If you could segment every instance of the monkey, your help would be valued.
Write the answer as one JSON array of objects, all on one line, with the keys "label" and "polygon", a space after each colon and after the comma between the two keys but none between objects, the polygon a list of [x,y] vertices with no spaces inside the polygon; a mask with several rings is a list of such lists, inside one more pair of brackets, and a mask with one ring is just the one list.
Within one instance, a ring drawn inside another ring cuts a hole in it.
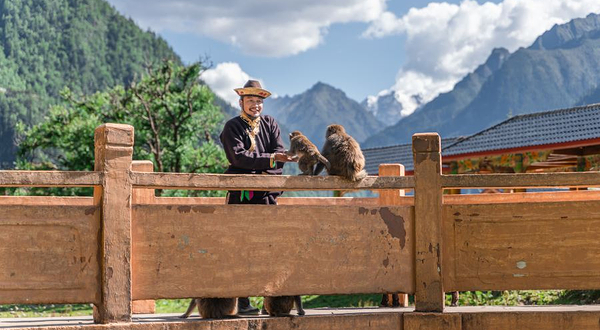
[{"label": "monkey", "polygon": [[237,313],[237,298],[195,298],[191,300],[188,310],[179,318],[188,318],[193,311],[197,305],[199,313],[202,318],[209,318],[218,319],[222,318],[229,317]]},{"label": "monkey", "polygon": [[382,307],[398,307],[400,306],[399,295],[398,293],[387,293],[382,295],[382,299],[380,303],[381,308]]},{"label": "monkey", "polygon": [[290,312],[295,302],[296,305],[298,315],[305,315],[305,312],[302,306],[301,296],[286,296],[264,297],[264,308],[269,316],[289,316]]},{"label": "monkey", "polygon": [[[359,145],[356,140],[346,133],[344,127],[340,125],[334,124],[328,126],[326,132],[326,140],[322,149],[321,154],[328,159],[330,166],[328,170],[328,175],[339,175],[350,181],[359,181],[366,177],[367,173],[364,169],[365,165],[365,159]],[[323,170],[323,166],[318,164],[314,174],[317,175]]]},{"label": "monkey", "polygon": [[315,165],[319,163],[323,164],[329,171],[330,167],[330,163],[326,158],[322,156],[317,147],[304,135],[299,131],[294,131],[289,134],[290,142],[290,148],[286,153],[290,156],[299,156],[298,163],[299,168],[302,172],[302,175],[314,175]]}]

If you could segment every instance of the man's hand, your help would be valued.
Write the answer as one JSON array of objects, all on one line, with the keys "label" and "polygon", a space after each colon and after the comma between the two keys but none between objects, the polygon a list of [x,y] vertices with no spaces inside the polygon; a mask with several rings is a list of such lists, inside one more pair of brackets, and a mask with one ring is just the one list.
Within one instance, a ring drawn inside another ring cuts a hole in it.
[{"label": "man's hand", "polygon": [[284,153],[275,153],[274,160],[280,162],[297,162],[298,158],[299,157],[293,156],[293,157],[288,155]]}]

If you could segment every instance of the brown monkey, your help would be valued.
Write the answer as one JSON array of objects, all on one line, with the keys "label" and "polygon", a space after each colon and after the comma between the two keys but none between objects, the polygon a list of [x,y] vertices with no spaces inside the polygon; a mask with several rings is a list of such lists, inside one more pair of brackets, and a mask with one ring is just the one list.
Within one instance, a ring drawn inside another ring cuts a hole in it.
[{"label": "brown monkey", "polygon": [[322,156],[317,147],[304,135],[299,131],[294,131],[289,134],[290,140],[290,148],[286,153],[290,156],[299,156],[298,163],[299,168],[302,172],[302,175],[314,175],[315,166],[320,162],[329,170],[330,168],[330,163],[326,158]]},{"label": "brown monkey", "polygon": [[398,307],[400,306],[399,295],[398,293],[391,293],[387,294],[387,293],[382,295],[382,299],[380,303],[380,307]]},{"label": "brown monkey", "polygon": [[[344,128],[340,125],[335,124],[327,126],[326,139],[321,154],[330,161],[330,168],[327,172],[331,175],[339,175],[351,181],[359,181],[368,175],[364,169],[365,165],[365,159],[359,145],[356,140],[346,133]],[[315,170],[315,174],[320,173],[323,168],[320,163]]]},{"label": "brown monkey", "polygon": [[264,297],[264,308],[267,312],[269,316],[289,316],[290,312],[295,302],[296,305],[298,315],[304,315],[305,311],[303,310],[301,298],[300,296],[278,296],[274,297]]},{"label": "brown monkey", "polygon": [[227,317],[233,315],[237,313],[237,298],[196,298],[191,300],[190,304],[187,310],[180,318],[187,318],[193,311],[197,305],[199,313],[202,318],[211,318],[218,319]]}]

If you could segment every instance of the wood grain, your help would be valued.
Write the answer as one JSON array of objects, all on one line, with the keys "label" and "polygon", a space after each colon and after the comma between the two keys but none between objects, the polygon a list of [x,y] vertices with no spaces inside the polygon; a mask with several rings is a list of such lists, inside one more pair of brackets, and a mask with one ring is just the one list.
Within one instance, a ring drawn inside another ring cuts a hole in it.
[{"label": "wood grain", "polygon": [[73,205],[40,206],[36,205],[0,205],[0,281],[0,304],[82,303],[91,303],[99,301],[98,261],[97,257],[98,235],[100,224],[100,211],[98,207]]},{"label": "wood grain", "polygon": [[597,257],[600,251],[600,201],[578,202],[515,203],[482,205],[444,205],[444,240],[447,244],[444,253],[444,287],[450,290],[468,291],[475,290],[598,289],[600,281],[600,261]]},{"label": "wood grain", "polygon": [[413,259],[409,247],[412,243],[413,211],[410,207],[311,206],[209,205],[136,205],[133,212],[133,299],[181,298],[186,297],[224,297],[317,294],[336,294],[394,292],[414,292]]}]

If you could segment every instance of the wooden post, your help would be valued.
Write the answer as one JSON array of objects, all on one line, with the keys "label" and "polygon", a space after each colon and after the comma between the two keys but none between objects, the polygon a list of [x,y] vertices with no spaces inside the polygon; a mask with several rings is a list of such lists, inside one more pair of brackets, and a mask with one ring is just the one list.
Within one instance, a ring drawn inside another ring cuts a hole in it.
[{"label": "wooden post", "polygon": [[[523,164],[523,154],[515,154],[514,157],[515,166],[514,167],[514,172],[517,173],[525,173],[525,170]],[[516,188],[518,189],[513,189],[513,192],[526,192],[527,190],[528,189],[520,188]]]},{"label": "wooden post", "polygon": [[100,323],[131,322],[131,218],[132,186],[130,180],[130,171],[132,159],[134,136],[133,126],[118,124],[105,124],[98,127],[95,131],[95,171],[103,172],[102,186],[94,189],[94,202],[101,206],[102,213],[101,220],[99,257],[101,288],[101,296],[95,310],[94,321]]},{"label": "wooden post", "polygon": [[[133,204],[149,204],[153,202],[155,198],[155,189],[134,188],[133,191]],[[154,314],[156,309],[155,300],[133,300],[132,305],[132,314]],[[132,171],[141,172],[153,172],[154,169],[152,161],[146,160],[137,160],[132,162]],[[135,272],[135,265],[132,265],[132,272]]]},{"label": "wooden post", "polygon": [[440,136],[436,133],[422,133],[413,135],[414,174],[415,182],[414,198],[415,210],[415,278],[416,282],[415,291],[415,310],[419,312],[444,312],[444,294],[442,276],[442,237],[441,233],[442,227],[442,210],[441,159]]},{"label": "wooden post", "polygon": [[[404,190],[381,190],[379,193],[379,205],[395,205],[399,204],[399,198],[406,195]],[[380,164],[378,171],[380,177],[385,176],[405,176],[405,169],[404,165],[398,164]],[[400,308],[401,307],[408,307],[409,300],[408,295],[403,293],[398,294]]]}]

